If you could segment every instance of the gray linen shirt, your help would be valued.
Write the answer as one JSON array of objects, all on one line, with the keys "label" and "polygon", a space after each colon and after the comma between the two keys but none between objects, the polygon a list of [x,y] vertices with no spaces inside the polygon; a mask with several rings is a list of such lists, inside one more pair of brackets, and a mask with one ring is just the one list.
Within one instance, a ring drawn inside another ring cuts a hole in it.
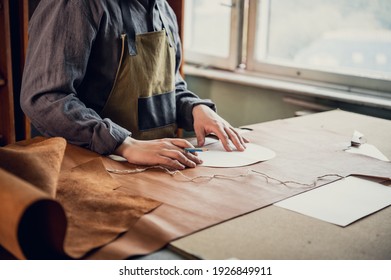
[{"label": "gray linen shirt", "polygon": [[41,0],[31,19],[29,27],[29,43],[22,83],[21,102],[22,109],[37,129],[45,136],[61,136],[71,143],[90,149],[101,154],[110,154],[132,133],[106,118],[102,119],[97,112],[101,111],[113,86],[116,72],[119,63],[121,47],[120,35],[124,33],[131,34],[125,27],[119,2],[123,1],[130,11],[136,34],[162,30],[162,24],[157,6],[158,3],[162,13],[167,19],[170,30],[174,36],[176,51],[176,105],[178,126],[188,130],[193,130],[192,108],[198,104],[205,104],[215,109],[214,104],[209,100],[201,100],[193,93],[189,91],[178,70],[181,62],[181,49],[175,15],[165,0]]}]

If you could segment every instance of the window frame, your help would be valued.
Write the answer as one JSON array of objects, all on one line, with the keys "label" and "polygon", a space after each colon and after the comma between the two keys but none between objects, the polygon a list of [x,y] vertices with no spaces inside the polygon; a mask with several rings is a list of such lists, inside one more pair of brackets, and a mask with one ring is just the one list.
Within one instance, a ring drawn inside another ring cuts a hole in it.
[{"label": "window frame", "polygon": [[[244,4],[244,0],[232,0],[232,5],[228,8],[231,8],[231,18],[229,49],[229,53],[228,57],[221,57],[213,55],[203,53],[191,50],[184,47],[185,53],[185,59],[186,63],[192,63],[215,67],[222,69],[229,70],[235,70],[241,62],[242,42],[242,28],[243,24]],[[186,9],[186,5],[192,5],[194,0],[186,0],[185,3],[185,11]]]},{"label": "window frame", "polygon": [[[263,48],[265,55],[267,51],[266,43],[268,38],[268,32],[267,28],[270,14],[270,0],[249,0],[249,10],[247,42],[247,69],[250,73],[264,75],[270,75],[278,79],[285,79],[307,84],[343,90],[345,91],[361,93],[378,96],[391,93],[391,81],[378,78],[372,78],[364,76],[359,76],[342,73],[321,70],[308,67],[293,66],[280,63],[275,63],[262,61],[258,61],[255,54],[256,42],[257,17],[261,17],[261,26],[263,37],[262,42],[265,42]],[[263,15],[258,15],[258,5],[262,5],[266,11]]]}]

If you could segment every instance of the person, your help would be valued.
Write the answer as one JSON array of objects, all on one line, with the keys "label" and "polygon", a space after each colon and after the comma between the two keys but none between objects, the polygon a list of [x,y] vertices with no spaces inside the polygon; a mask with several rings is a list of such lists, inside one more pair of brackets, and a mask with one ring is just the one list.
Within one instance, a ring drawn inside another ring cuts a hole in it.
[{"label": "person", "polygon": [[197,154],[185,152],[184,148],[194,146],[184,139],[176,138],[176,132],[179,127],[195,132],[199,146],[204,146],[205,135],[212,134],[217,136],[226,150],[244,150],[246,140],[239,135],[230,124],[216,113],[215,104],[209,100],[203,100],[187,89],[187,85],[179,73],[179,68],[181,61],[181,46],[175,14],[166,1],[160,0],[41,0],[34,13],[29,24],[29,42],[22,82],[21,107],[36,129],[45,136],[62,136],[69,142],[89,149],[103,155],[116,154],[126,158],[128,162],[143,165],[160,165],[174,169],[183,169],[187,167],[194,167],[201,162]]}]

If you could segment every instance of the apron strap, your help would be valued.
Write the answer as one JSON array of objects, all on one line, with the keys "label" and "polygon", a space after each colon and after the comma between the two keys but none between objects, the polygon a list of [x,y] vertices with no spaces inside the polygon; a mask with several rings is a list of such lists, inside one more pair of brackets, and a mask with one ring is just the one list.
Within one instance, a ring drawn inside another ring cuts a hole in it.
[{"label": "apron strap", "polygon": [[128,38],[126,41],[127,43],[129,54],[133,56],[137,54],[136,43],[136,36],[134,23],[131,18],[131,14],[129,6],[128,6],[124,4],[125,0],[120,0],[120,5],[123,21],[125,32]]},{"label": "apron strap", "polygon": [[[136,41],[136,36],[134,23],[131,18],[131,14],[129,6],[125,5],[123,0],[120,0],[121,10],[124,25],[128,39],[127,42],[129,53],[129,55],[133,55],[133,56],[137,54]],[[162,7],[159,5],[163,5],[163,1],[158,0],[155,4],[158,10],[160,19],[162,21],[163,27],[167,36],[170,47],[175,47],[174,39],[168,23],[167,18],[163,15],[162,11]],[[152,11],[153,13],[153,8]]]},{"label": "apron strap", "polygon": [[167,21],[167,18],[163,15],[162,11],[163,7],[159,5],[164,5],[164,2],[166,1],[161,1],[157,0],[156,3],[161,21],[162,21],[163,27],[166,33],[170,47],[175,47],[175,45],[173,35],[169,27],[170,26]]}]

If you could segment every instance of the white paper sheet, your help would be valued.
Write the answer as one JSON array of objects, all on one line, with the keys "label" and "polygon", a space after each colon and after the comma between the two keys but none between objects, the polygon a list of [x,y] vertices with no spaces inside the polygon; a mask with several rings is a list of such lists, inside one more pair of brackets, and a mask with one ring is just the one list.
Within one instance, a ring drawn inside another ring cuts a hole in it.
[{"label": "white paper sheet", "polygon": [[322,220],[342,226],[346,226],[361,218],[371,214],[387,206],[391,205],[391,187],[373,181],[351,176],[331,183],[276,203],[275,205],[284,208],[303,214]]},{"label": "white paper sheet", "polygon": [[[197,153],[199,157],[203,160],[202,166],[209,167],[237,167],[250,165],[255,163],[272,159],[276,156],[275,152],[267,148],[254,144],[250,143],[246,143],[246,150],[242,152],[236,151],[232,144],[231,145],[233,152],[227,152],[223,147],[221,143],[218,139],[207,137],[204,147],[208,149],[208,151],[202,152]],[[115,161],[126,162],[127,160],[121,156],[113,155],[109,155],[108,157]],[[191,140],[190,138],[187,140]]]},{"label": "white paper sheet", "polygon": [[127,159],[123,157],[116,155],[112,154],[107,156],[109,157],[109,158],[115,161],[122,162],[127,162]]},{"label": "white paper sheet", "polygon": [[[219,139],[215,137],[205,137],[204,147],[205,146],[206,146],[219,142]],[[193,146],[197,147],[198,145],[197,139],[196,137],[193,137],[185,139],[190,142]]]},{"label": "white paper sheet", "polygon": [[357,147],[350,147],[344,151],[351,153],[360,154],[375,158],[376,158],[383,161],[389,161],[389,159],[374,146],[370,144],[366,143],[361,145]]},{"label": "white paper sheet", "polygon": [[213,167],[237,167],[249,165],[259,162],[269,160],[276,156],[275,152],[269,149],[256,144],[248,143],[246,145],[246,150],[242,152],[235,150],[231,152],[227,152],[220,143],[216,143],[216,144],[208,146],[208,151],[198,153],[199,157],[203,160],[202,166]]},{"label": "white paper sheet", "polygon": [[[221,141],[217,138],[218,137],[213,135],[209,135],[205,137],[204,147],[215,143],[219,142]],[[193,146],[198,147],[198,142],[196,137],[190,137],[185,139],[190,142]],[[235,128],[236,132],[241,135],[251,132],[251,131],[247,129]]]}]

